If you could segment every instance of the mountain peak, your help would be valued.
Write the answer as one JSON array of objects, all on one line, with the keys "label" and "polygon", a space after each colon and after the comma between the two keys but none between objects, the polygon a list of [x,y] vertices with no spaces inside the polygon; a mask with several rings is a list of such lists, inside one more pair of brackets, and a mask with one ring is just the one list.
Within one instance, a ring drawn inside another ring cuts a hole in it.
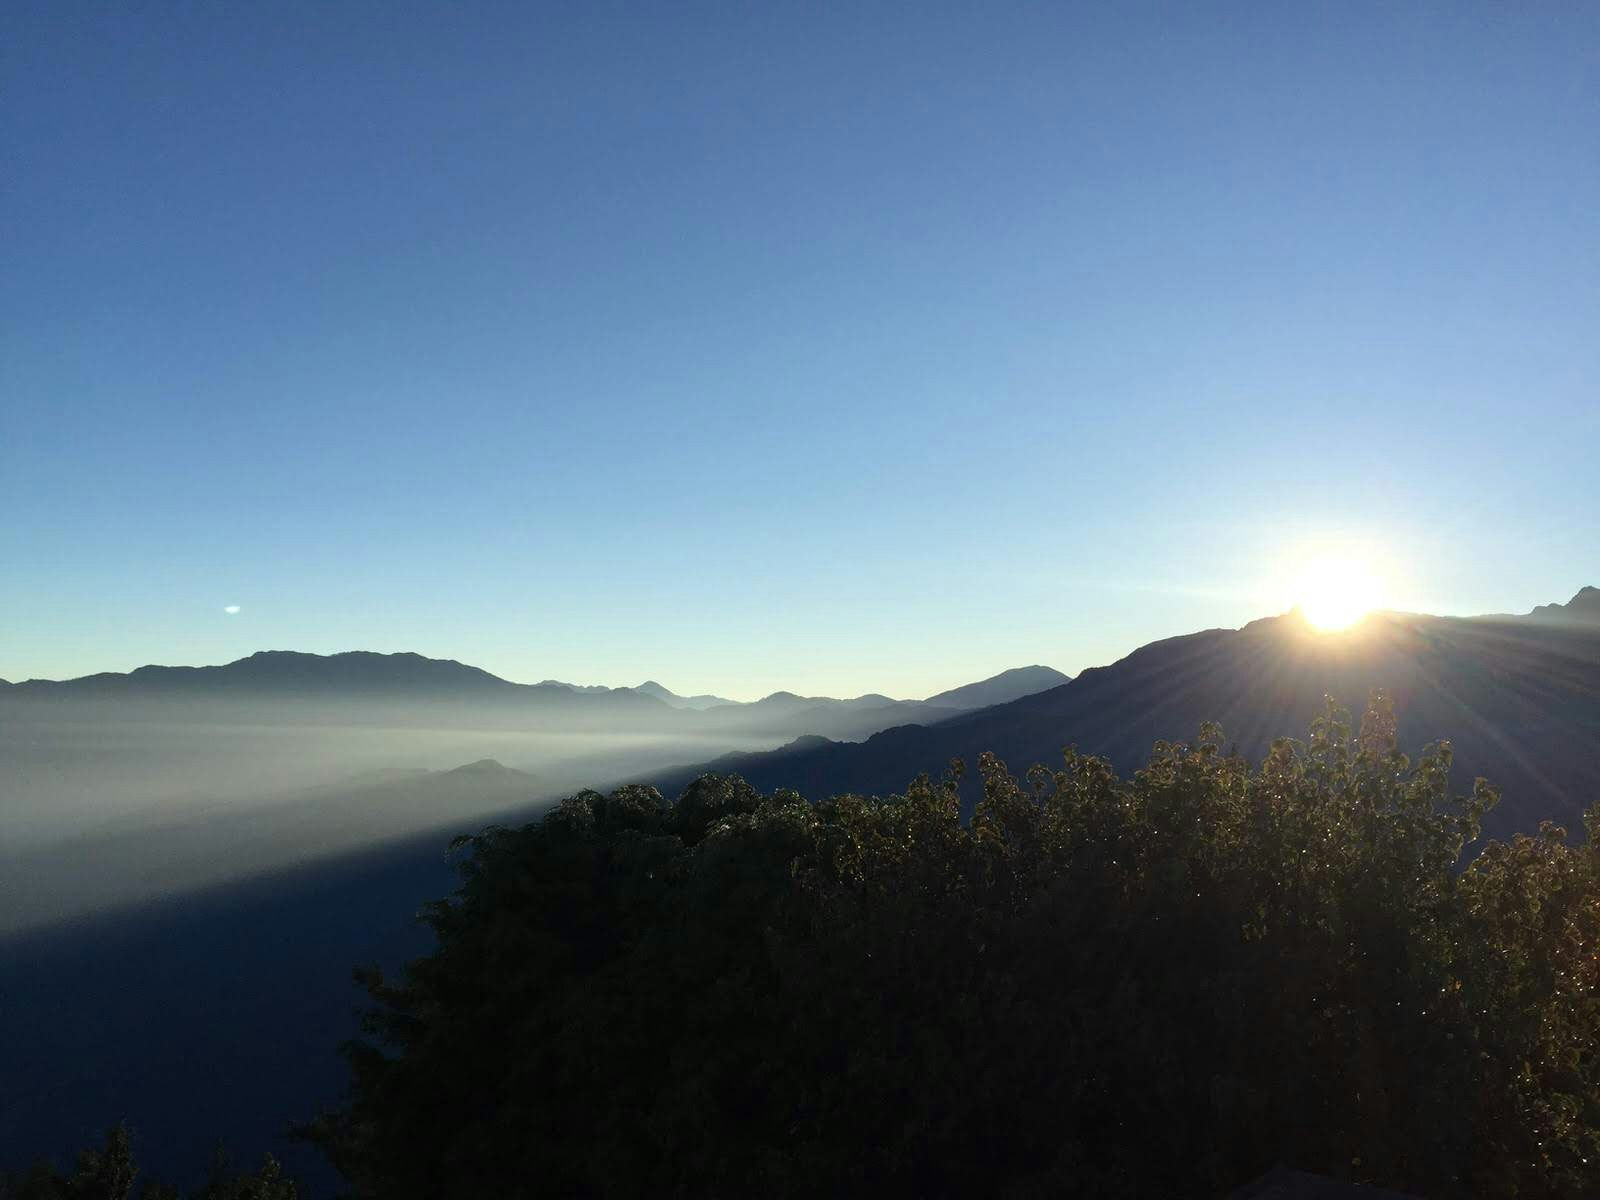
[{"label": "mountain peak", "polygon": [[506,766],[493,758],[484,758],[449,770],[443,773],[450,776],[499,777],[521,776],[525,773]]},{"label": "mountain peak", "polygon": [[1036,664],[1008,669],[986,679],[942,692],[928,698],[925,702],[931,706],[969,710],[1005,703],[1060,686],[1070,681],[1070,676],[1053,668]]},{"label": "mountain peak", "polygon": [[628,690],[653,698],[673,708],[701,711],[712,708],[732,705],[736,703],[716,695],[706,694],[687,696],[675,693],[654,679],[649,679]]},{"label": "mountain peak", "polygon": [[1535,618],[1571,622],[1600,623],[1600,588],[1590,585],[1581,588],[1566,604],[1554,603],[1535,607],[1528,615]]}]

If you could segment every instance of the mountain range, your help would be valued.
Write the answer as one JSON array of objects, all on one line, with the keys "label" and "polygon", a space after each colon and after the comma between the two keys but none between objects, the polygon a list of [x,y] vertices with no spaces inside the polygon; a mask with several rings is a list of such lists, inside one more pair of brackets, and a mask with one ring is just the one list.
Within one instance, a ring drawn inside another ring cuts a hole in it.
[{"label": "mountain range", "polygon": [[921,772],[939,773],[954,756],[971,762],[990,749],[1020,772],[1035,763],[1054,764],[1066,745],[1107,757],[1123,772],[1138,767],[1156,740],[1191,737],[1205,720],[1218,720],[1241,752],[1259,756],[1275,736],[1303,734],[1329,695],[1359,716],[1369,692],[1382,687],[1394,697],[1403,746],[1412,754],[1440,738],[1453,741],[1458,787],[1483,774],[1507,797],[1488,822],[1491,833],[1530,829],[1547,817],[1577,829],[1583,809],[1600,795],[1600,589],[1586,586],[1565,603],[1542,604],[1527,614],[1462,618],[1379,611],[1342,633],[1317,633],[1296,613],[1160,640],[1073,678],[1043,666],[1022,667],[920,700],[897,700],[877,692],[851,698],[811,697],[780,691],[746,704],[714,696],[679,696],[653,680],[632,688],[593,687],[552,680],[524,686],[462,663],[410,654],[261,652],[222,666],[144,668],[59,682],[33,680],[0,688],[4,705],[89,700],[91,714],[168,704],[200,706],[213,721],[233,710],[258,713],[292,698],[297,719],[335,719],[382,710],[388,719],[504,723],[531,728],[661,732],[787,742],[776,750],[731,755],[650,775],[668,791],[703,769],[737,770],[763,789],[791,787],[813,796],[849,791],[890,794]]},{"label": "mountain range", "polygon": [[[1253,622],[1240,629],[1215,629],[1154,642],[1105,667],[1089,669],[1063,685],[948,719],[936,727],[893,727],[854,745],[808,737],[767,753],[734,755],[654,777],[668,793],[705,769],[736,770],[762,790],[789,786],[812,798],[849,791],[873,794],[897,793],[919,773],[940,774],[955,756],[973,766],[982,752],[992,750],[1020,774],[1036,763],[1056,765],[1065,746],[1108,758],[1124,773],[1141,765],[1155,741],[1191,738],[1206,720],[1219,720],[1228,739],[1247,755],[1259,756],[1276,736],[1303,736],[1330,695],[1359,718],[1371,690],[1383,688],[1394,698],[1402,747],[1412,754],[1443,738],[1453,743],[1456,787],[1464,792],[1480,774],[1504,791],[1502,802],[1485,824],[1491,834],[1530,831],[1547,818],[1582,836],[1582,810],[1600,798],[1600,589],[1585,587],[1566,604],[1544,605],[1525,615],[1460,618],[1379,611],[1342,633],[1318,633],[1296,612]],[[964,786],[967,803],[975,801],[977,781],[970,770]]]},{"label": "mountain range", "polygon": [[648,696],[660,701],[669,707],[678,709],[701,710],[740,703],[723,697],[707,694],[688,696],[676,694],[657,681],[649,680],[633,687],[612,688],[605,685],[583,685],[548,678],[536,686],[564,688],[575,693],[588,695],[627,692]]},{"label": "mountain range", "polygon": [[0,694],[7,702],[93,702],[93,713],[104,714],[103,704],[201,705],[211,721],[235,711],[257,719],[293,700],[297,716],[336,721],[381,709],[389,720],[487,721],[552,730],[588,730],[780,737],[816,734],[849,741],[901,723],[933,724],[981,706],[1017,698],[1069,678],[1045,666],[1019,668],[915,702],[872,693],[850,698],[803,696],[783,690],[749,703],[708,695],[680,696],[655,681],[619,688],[546,680],[536,684],[518,684],[461,662],[405,653],[385,654],[361,651],[324,655],[287,651],[262,651],[227,664],[214,666],[145,666],[128,673],[101,673],[62,681],[36,680],[4,685]]}]

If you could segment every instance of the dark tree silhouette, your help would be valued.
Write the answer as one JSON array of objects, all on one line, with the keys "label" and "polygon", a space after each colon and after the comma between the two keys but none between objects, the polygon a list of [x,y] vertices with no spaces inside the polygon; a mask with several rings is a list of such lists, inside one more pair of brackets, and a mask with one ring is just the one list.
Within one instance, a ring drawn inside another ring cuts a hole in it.
[{"label": "dark tree silhouette", "polygon": [[[65,1178],[50,1163],[38,1163],[23,1175],[0,1176],[0,1200],[129,1200],[137,1194],[138,1200],[181,1200],[178,1188],[147,1180],[135,1194],[134,1186],[140,1172],[134,1161],[131,1136],[126,1126],[120,1123],[107,1131],[104,1148],[80,1150],[76,1170]],[[190,1200],[297,1200],[298,1190],[294,1182],[283,1177],[280,1165],[268,1154],[255,1175],[231,1172],[227,1158],[219,1145],[207,1185],[190,1195]]]},{"label": "dark tree silhouette", "polygon": [[764,797],[736,778],[700,778],[673,804],[648,787],[576,795],[534,826],[489,830],[466,843],[460,891],[427,912],[439,947],[392,982],[370,972],[366,1040],[346,1047],[353,1075],[348,1103],[308,1127],[360,1196],[967,1194],[1217,1196],[1277,1162],[1431,1196],[1593,1196],[1600,1188],[1600,868],[1594,844],[1570,846],[1558,829],[1488,847],[1463,871],[1459,861],[1496,796],[1481,780],[1464,800],[1447,795],[1448,744],[1412,763],[1396,749],[1394,714],[1378,695],[1357,733],[1331,704],[1304,742],[1279,740],[1255,767],[1230,753],[1215,726],[1188,744],[1161,744],[1131,780],[1076,752],[1020,782],[988,755],[978,765],[984,792],[971,821],[961,820],[955,770],[886,800],[843,795],[812,806],[791,792]]}]

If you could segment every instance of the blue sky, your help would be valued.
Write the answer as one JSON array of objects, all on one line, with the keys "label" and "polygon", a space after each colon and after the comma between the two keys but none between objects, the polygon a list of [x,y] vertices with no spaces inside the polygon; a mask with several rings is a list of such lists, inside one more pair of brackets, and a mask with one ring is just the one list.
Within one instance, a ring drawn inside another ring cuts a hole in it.
[{"label": "blue sky", "polygon": [[474,662],[512,678],[631,683],[651,675],[682,691],[924,694],[1024,662],[1081,670],[1154,638],[1276,612],[1299,562],[1334,545],[1378,563],[1395,605],[1458,613],[1528,609],[1600,579],[1600,8],[1578,5],[173,5],[8,4],[5,8],[0,375],[0,677],[63,676],[153,662],[221,662],[261,648],[412,650]]}]

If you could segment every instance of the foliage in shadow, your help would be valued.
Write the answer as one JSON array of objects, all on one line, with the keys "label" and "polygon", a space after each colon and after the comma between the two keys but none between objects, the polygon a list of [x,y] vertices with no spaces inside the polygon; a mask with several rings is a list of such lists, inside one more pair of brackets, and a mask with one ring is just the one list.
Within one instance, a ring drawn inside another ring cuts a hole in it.
[{"label": "foliage in shadow", "polygon": [[887,799],[845,795],[812,805],[789,791],[763,797],[736,777],[701,777],[673,804],[647,786],[574,796],[536,824],[468,839],[459,892],[429,910],[439,948],[391,981],[371,972],[365,1039],[345,1048],[353,1072],[348,1104],[307,1127],[362,1197],[765,1194],[1217,1196],[1276,1162],[1432,1196],[1592,1196],[1600,1186],[1600,857],[1554,828],[1487,847],[1464,871],[1459,860],[1496,795],[1481,779],[1467,798],[1449,797],[1447,743],[1411,762],[1396,749],[1393,709],[1376,694],[1358,732],[1331,703],[1304,741],[1278,740],[1258,765],[1230,753],[1214,725],[1189,744],[1160,744],[1132,779],[1069,749],[1059,770],[1035,767],[1021,782],[989,755],[978,764],[984,794],[970,822],[959,815],[960,766]]}]

